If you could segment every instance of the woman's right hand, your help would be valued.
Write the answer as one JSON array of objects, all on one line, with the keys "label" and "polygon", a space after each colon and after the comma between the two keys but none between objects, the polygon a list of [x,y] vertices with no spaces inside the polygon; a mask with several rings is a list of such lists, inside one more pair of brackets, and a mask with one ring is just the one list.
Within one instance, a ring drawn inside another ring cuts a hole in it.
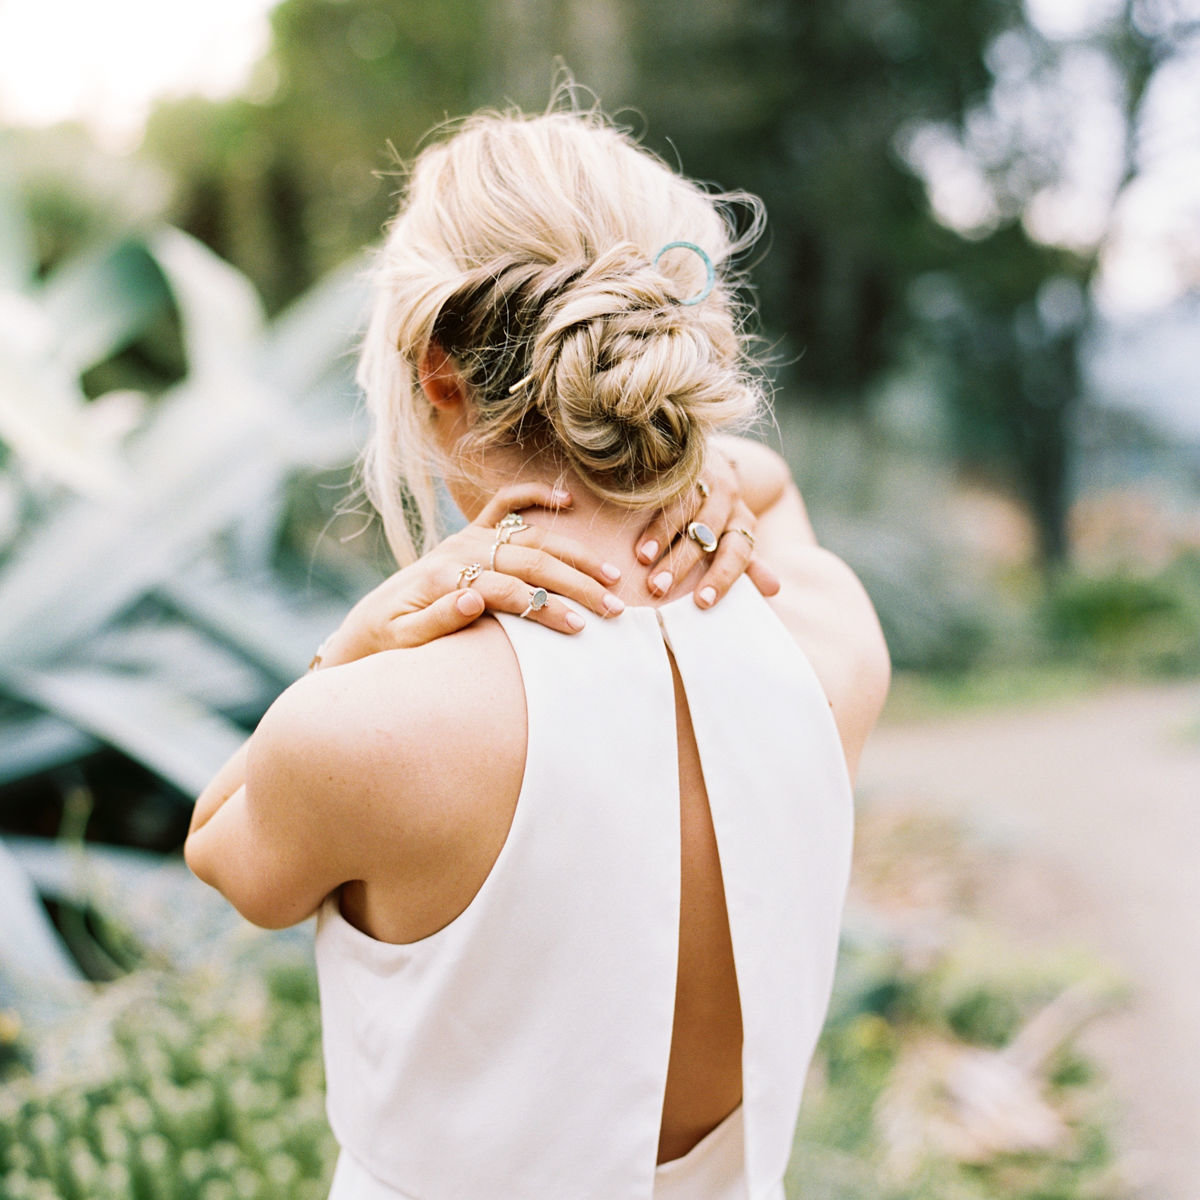
[{"label": "woman's right hand", "polygon": [[[649,567],[647,587],[651,595],[665,596],[677,580],[687,577],[697,564],[707,559],[706,567],[692,590],[697,605],[706,609],[718,603],[737,579],[745,572],[763,596],[773,596],[781,589],[777,574],[756,553],[755,531],[759,519],[749,503],[737,466],[728,450],[741,444],[725,438],[720,446],[714,441],[709,448],[703,476],[696,493],[658,512],[639,537],[636,549],[638,559]],[[693,521],[707,526],[717,536],[717,548],[709,554],[686,532]]]},{"label": "woman's right hand", "polygon": [[571,599],[603,617],[615,616],[625,604],[607,588],[621,578],[618,568],[604,562],[582,542],[544,530],[527,517],[525,526],[501,542],[498,523],[508,514],[531,509],[558,510],[571,506],[570,494],[542,483],[514,484],[498,491],[474,520],[414,562],[394,573],[355,604],[337,631],[321,647],[313,661],[313,668],[344,664],[380,651],[420,645],[462,629],[487,611],[526,614],[535,589],[546,589],[546,604],[528,613],[528,618],[564,634],[582,630],[584,621],[558,597]]}]

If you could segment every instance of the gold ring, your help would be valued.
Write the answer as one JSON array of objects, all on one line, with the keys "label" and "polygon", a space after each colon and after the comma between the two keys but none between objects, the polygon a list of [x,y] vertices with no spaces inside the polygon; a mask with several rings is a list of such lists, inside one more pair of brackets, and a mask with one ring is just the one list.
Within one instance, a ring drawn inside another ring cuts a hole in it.
[{"label": "gold ring", "polygon": [[697,489],[703,500],[708,500],[710,493],[710,489],[703,479],[697,479]]},{"label": "gold ring", "polygon": [[692,521],[687,527],[686,533],[689,538],[698,544],[704,553],[712,553],[718,548],[718,539],[710,527],[701,522]]},{"label": "gold ring", "polygon": [[463,566],[459,571],[456,584],[457,589],[468,586],[481,574],[483,569],[481,563],[475,562]]},{"label": "gold ring", "polygon": [[513,535],[530,528],[519,513],[509,511],[496,525],[497,535],[496,544],[507,544]]},{"label": "gold ring", "polygon": [[736,533],[740,534],[747,539],[752,550],[756,547],[756,540],[753,534],[747,529],[740,527],[729,527],[719,536],[723,537],[730,533]]}]

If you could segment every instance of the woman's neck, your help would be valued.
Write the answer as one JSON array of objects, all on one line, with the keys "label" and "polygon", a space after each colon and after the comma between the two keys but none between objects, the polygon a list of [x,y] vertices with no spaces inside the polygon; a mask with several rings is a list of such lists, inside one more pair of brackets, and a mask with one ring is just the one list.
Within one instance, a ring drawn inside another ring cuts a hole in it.
[{"label": "woman's neck", "polygon": [[652,517],[651,510],[625,508],[594,495],[573,472],[542,456],[532,456],[516,448],[489,452],[484,469],[472,472],[473,478],[446,480],[446,486],[455,502],[469,520],[474,520],[499,489],[516,483],[541,483],[567,491],[572,499],[570,505],[559,510],[524,509],[529,524],[580,541],[618,567],[622,574],[621,582],[613,589],[628,603],[643,604],[654,598],[647,587],[648,571],[635,557],[637,539]]}]

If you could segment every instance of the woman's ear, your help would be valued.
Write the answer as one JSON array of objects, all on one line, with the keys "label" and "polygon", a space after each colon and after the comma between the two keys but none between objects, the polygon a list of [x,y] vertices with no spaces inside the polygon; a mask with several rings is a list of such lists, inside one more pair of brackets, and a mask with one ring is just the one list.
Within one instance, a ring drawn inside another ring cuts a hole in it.
[{"label": "woman's ear", "polygon": [[466,397],[466,384],[453,360],[438,343],[431,341],[420,361],[418,371],[420,385],[431,405],[440,411],[462,408]]}]

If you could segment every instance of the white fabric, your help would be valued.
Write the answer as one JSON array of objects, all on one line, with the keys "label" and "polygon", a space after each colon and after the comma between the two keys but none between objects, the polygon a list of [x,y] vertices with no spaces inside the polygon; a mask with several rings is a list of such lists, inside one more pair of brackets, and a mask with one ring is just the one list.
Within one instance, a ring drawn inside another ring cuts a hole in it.
[{"label": "white fabric", "polygon": [[[485,884],[461,916],[422,942],[382,944],[349,925],[329,900],[318,917],[317,950],[331,1126],[345,1151],[330,1200],[776,1200],[789,1154],[802,1084],[828,1002],[849,863],[851,821],[850,789],[832,716],[809,663],[747,580],[713,610],[702,611],[689,596],[657,609],[629,608],[618,620],[588,619],[588,629],[571,640],[514,617],[500,617],[519,660],[527,701],[528,743],[523,781],[511,832]],[[673,685],[664,639],[670,644],[688,697],[721,858],[744,1026],[743,1099],[734,1155],[743,1161],[732,1187],[704,1182],[725,1156],[700,1156],[693,1179],[679,1163],[655,1170],[659,1129],[673,1018],[678,947],[680,832]],[[662,1192],[673,1166],[681,1180],[675,1191]]]},{"label": "white fabric", "polygon": [[[745,1200],[743,1109],[739,1108],[683,1157],[659,1166],[654,1175],[653,1200]],[[410,1196],[390,1187],[371,1174],[345,1150],[338,1158],[330,1197],[351,1200],[415,1200]],[[761,1200],[786,1200],[781,1184],[762,1195]]]}]

